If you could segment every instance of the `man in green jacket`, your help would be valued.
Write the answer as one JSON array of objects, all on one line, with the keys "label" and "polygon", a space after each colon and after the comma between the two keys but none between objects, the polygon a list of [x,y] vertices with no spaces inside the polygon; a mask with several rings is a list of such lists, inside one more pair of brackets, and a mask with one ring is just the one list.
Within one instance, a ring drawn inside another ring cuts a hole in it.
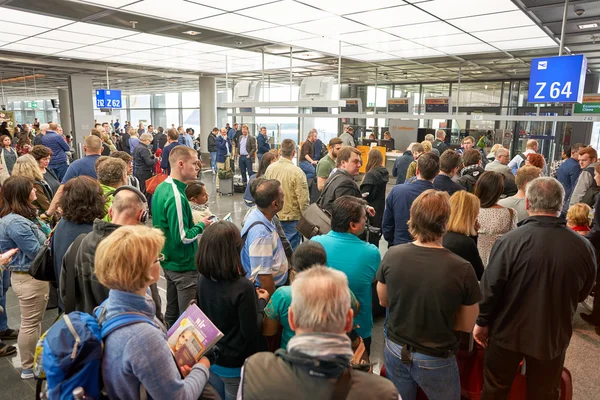
[{"label": "man in green jacket", "polygon": [[207,217],[200,223],[194,225],[191,208],[185,195],[186,183],[196,179],[199,169],[199,162],[197,153],[194,149],[184,146],[177,146],[169,153],[169,161],[171,168],[170,176],[156,188],[152,202],[153,226],[161,230],[166,238],[163,250],[165,260],[161,262],[167,284],[167,306],[165,316],[165,322],[171,326],[185,310],[189,302],[196,297],[196,290],[198,275],[194,261],[199,236],[212,221]]}]

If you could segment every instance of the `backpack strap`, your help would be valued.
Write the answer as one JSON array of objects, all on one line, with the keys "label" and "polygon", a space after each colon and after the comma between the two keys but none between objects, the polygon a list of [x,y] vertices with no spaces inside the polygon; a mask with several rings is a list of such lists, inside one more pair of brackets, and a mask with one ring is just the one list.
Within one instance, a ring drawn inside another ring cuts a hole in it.
[{"label": "backpack strap", "polygon": [[[99,321],[101,329],[101,336],[104,341],[110,334],[123,327],[139,323],[147,323],[157,327],[155,323],[149,318],[145,315],[137,312],[123,312],[105,321]],[[102,307],[101,315],[106,310]]]},{"label": "backpack strap", "polygon": [[267,225],[261,221],[255,221],[255,222],[250,225],[250,226],[242,236],[242,247],[244,247],[246,242],[247,237],[250,231],[254,226],[258,225],[262,225],[266,227],[267,227]]},{"label": "backpack strap", "polygon": [[334,389],[332,400],[344,400],[346,399],[351,388],[351,372],[352,368],[348,366],[343,372],[336,382]]},{"label": "backpack strap", "polygon": [[316,203],[320,208],[321,206],[321,201],[326,191],[331,185],[335,179],[343,175],[341,173],[331,178],[331,180],[330,181],[326,183],[326,184],[323,188],[319,197],[316,202]]}]

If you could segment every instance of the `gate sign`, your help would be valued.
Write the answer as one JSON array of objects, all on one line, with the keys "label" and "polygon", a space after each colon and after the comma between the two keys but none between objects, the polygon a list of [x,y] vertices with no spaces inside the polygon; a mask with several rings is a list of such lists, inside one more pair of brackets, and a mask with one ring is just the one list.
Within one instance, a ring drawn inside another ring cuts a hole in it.
[{"label": "gate sign", "polygon": [[582,101],[587,65],[587,59],[582,55],[576,55],[574,56],[564,56],[532,59],[528,97],[528,103],[547,103],[551,102],[572,103],[579,103]]},{"label": "gate sign", "polygon": [[100,89],[96,91],[96,108],[122,108],[121,95],[121,91],[119,90]]}]

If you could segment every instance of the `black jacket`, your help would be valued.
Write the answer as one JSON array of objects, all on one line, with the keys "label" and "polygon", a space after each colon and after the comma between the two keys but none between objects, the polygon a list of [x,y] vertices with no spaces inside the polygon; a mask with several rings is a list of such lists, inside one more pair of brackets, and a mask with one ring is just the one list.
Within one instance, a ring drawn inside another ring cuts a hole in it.
[{"label": "black jacket", "polygon": [[375,216],[369,218],[370,225],[381,228],[382,224],[382,220],[385,207],[386,187],[389,180],[389,173],[385,167],[377,167],[368,172],[365,176],[360,186],[360,190],[363,194],[368,193],[368,194],[365,198],[368,204],[374,208],[376,212]]},{"label": "black jacket", "polygon": [[167,135],[163,133],[157,133],[157,134],[153,136],[152,147],[152,152],[155,153],[159,149],[163,149],[165,145],[167,142]]},{"label": "black jacket", "polygon": [[155,159],[150,150],[146,145],[140,142],[133,150],[133,169],[135,175],[152,175],[155,163]]},{"label": "black jacket", "polygon": [[216,137],[216,135],[211,132],[208,137],[207,144],[208,153],[217,152]]},{"label": "black jacket", "polygon": [[485,171],[483,168],[477,165],[472,165],[462,169],[460,173],[461,176],[458,181],[468,192],[473,193],[475,185],[478,179]]},{"label": "black jacket", "polygon": [[395,162],[393,167],[392,174],[396,179],[396,184],[402,184],[405,182],[408,168],[411,163],[414,159],[411,151],[405,151],[403,155],[397,158]]},{"label": "black jacket", "polygon": [[358,198],[362,198],[362,194],[357,184],[349,173],[342,169],[338,168],[335,173],[330,176],[325,183],[321,195],[321,201],[317,203],[321,208],[326,210],[331,213],[333,202],[339,197],[347,195],[353,196]]},{"label": "black jacket", "polygon": [[437,139],[433,142],[432,147],[433,149],[437,149],[439,152],[440,157],[442,153],[448,149],[448,146],[442,141],[438,139]]},{"label": "black jacket", "polygon": [[454,232],[447,232],[443,237],[443,246],[455,254],[468,261],[473,267],[478,280],[481,280],[484,270],[483,262],[482,261],[477,248],[477,237],[472,237]]},{"label": "black jacket", "polygon": [[461,190],[465,190],[465,187],[453,181],[449,176],[440,174],[434,179],[433,183],[436,189],[447,192],[451,196],[456,192]]},{"label": "black jacket", "polygon": [[597,267],[593,247],[584,237],[568,228],[564,219],[548,216],[533,216],[524,220],[519,228],[505,234],[497,240],[491,252],[488,265],[481,281],[482,299],[480,305],[480,314],[476,324],[489,327],[490,339],[502,348],[527,355],[539,360],[550,360],[559,357],[567,349],[573,330],[573,318],[579,303],[587,297],[595,281]]},{"label": "black jacket", "polygon": [[127,154],[131,154],[131,150],[129,142],[130,136],[128,133],[123,133],[120,138],[122,150],[123,151],[127,152]]},{"label": "black jacket", "polygon": [[[64,257],[61,269],[60,288],[61,298],[65,298],[66,295],[75,296],[75,310],[65,310],[67,313],[73,311],[80,311],[93,314],[94,308],[98,306],[108,297],[109,289],[103,286],[98,280],[94,272],[95,258],[96,250],[100,242],[121,226],[116,224],[97,219],[93,223],[93,230],[83,240],[78,248],[69,247]],[[156,315],[162,322],[161,301],[156,284],[151,285],[152,297],[156,306]],[[75,288],[68,287],[66,275],[69,268],[74,268],[75,280]],[[75,265],[68,265],[65,261],[72,258],[71,252],[76,252],[75,259]]]}]

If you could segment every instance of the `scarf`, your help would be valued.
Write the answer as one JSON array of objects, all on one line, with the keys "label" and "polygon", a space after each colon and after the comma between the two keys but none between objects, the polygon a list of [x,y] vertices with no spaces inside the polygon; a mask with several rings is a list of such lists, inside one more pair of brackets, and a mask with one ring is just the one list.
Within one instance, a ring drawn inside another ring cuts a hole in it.
[{"label": "scarf", "polygon": [[287,346],[287,350],[289,354],[300,353],[309,357],[318,359],[323,361],[334,362],[340,362],[348,365],[353,356],[351,345],[351,341],[347,335],[327,333],[306,333],[297,335],[290,339]]},{"label": "scarf", "polygon": [[[472,171],[476,170],[481,167],[477,164],[475,164],[463,168],[460,172],[460,176],[463,176],[468,173]],[[472,174],[475,178],[480,173],[479,171],[476,171]]]},{"label": "scarf", "polygon": [[208,206],[207,204],[201,205],[198,204],[193,202],[189,202],[192,209],[196,211],[204,212],[208,210]]}]

